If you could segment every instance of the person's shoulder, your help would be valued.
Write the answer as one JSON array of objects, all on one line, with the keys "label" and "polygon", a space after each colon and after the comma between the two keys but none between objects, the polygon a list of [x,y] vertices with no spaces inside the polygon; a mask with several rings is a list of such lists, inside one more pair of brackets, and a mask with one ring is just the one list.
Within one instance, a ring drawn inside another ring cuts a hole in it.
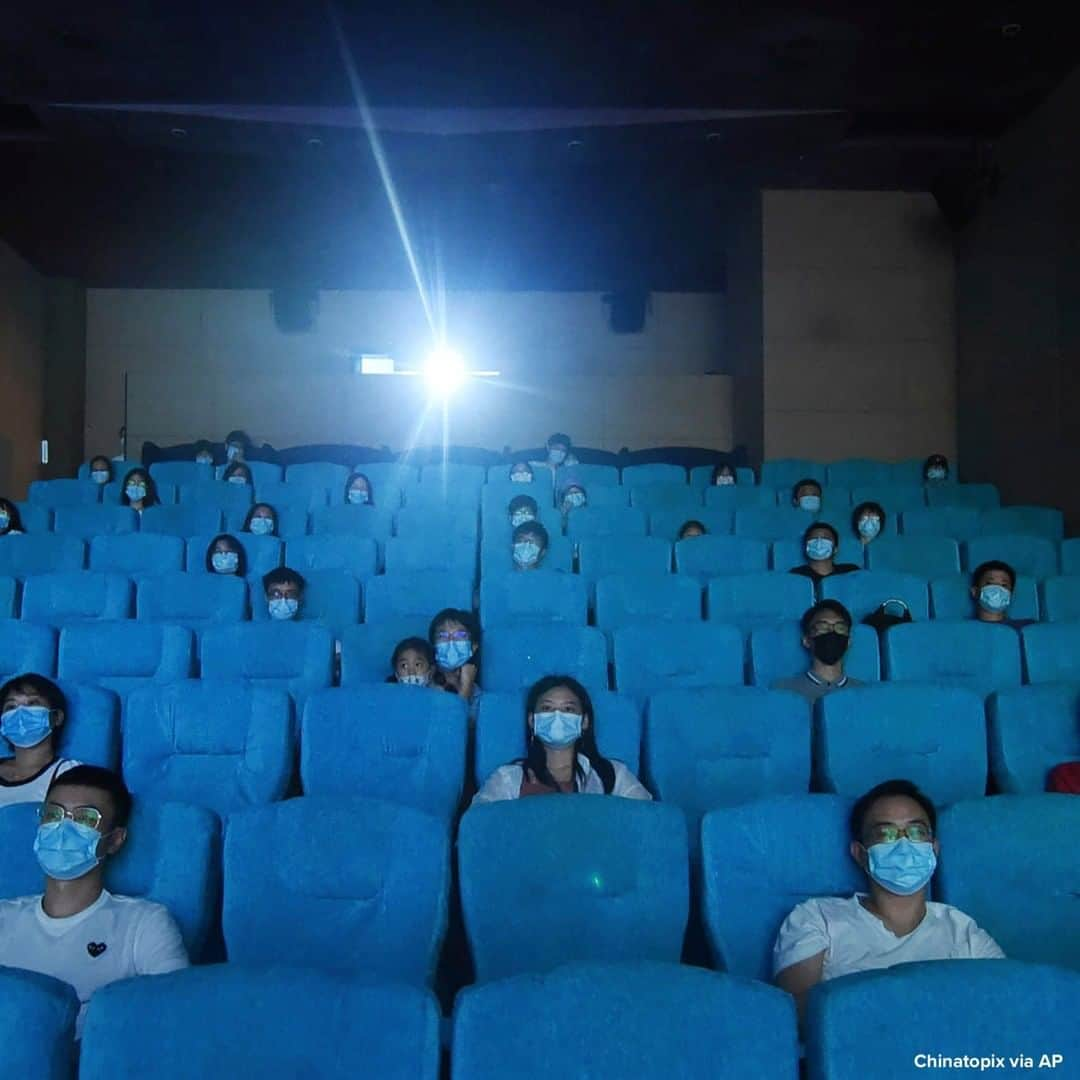
[{"label": "person's shoulder", "polygon": [[933,921],[940,923],[949,923],[958,931],[965,931],[978,926],[975,920],[960,909],[947,903],[932,901],[927,901],[926,905],[928,914]]},{"label": "person's shoulder", "polygon": [[848,676],[844,685],[845,688],[860,687],[867,686],[866,681],[857,678],[853,676]]},{"label": "person's shoulder", "polygon": [[63,758],[60,759],[55,768],[55,775],[59,775],[82,764],[79,760]]},{"label": "person's shoulder", "polygon": [[41,902],[43,894],[34,894],[0,900],[0,918],[13,917],[37,907]]},{"label": "person's shoulder", "polygon": [[809,566],[803,565],[802,565],[791,568],[788,572],[791,574],[796,574],[801,576],[813,578],[815,575],[813,570]]},{"label": "person's shoulder", "polygon": [[789,691],[797,693],[805,693],[808,680],[805,673],[800,675],[780,678],[773,681],[770,685],[770,689],[775,690]]},{"label": "person's shoulder", "polygon": [[795,906],[790,914],[815,917],[827,923],[842,919],[850,918],[853,906],[857,902],[857,898],[850,896],[846,897],[838,896],[823,896],[808,898]]},{"label": "person's shoulder", "polygon": [[122,920],[141,923],[158,922],[162,920],[174,921],[171,913],[167,907],[159,902],[138,897],[109,893],[108,906],[112,908]]}]

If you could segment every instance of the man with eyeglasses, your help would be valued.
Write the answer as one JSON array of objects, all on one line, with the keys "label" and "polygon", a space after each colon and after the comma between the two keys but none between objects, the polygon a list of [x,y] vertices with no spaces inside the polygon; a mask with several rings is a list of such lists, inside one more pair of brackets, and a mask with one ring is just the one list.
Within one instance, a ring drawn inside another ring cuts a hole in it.
[{"label": "man with eyeglasses", "polygon": [[812,659],[810,668],[801,675],[774,681],[771,689],[788,690],[799,694],[812,704],[828,694],[844,689],[864,685],[861,681],[847,676],[844,670],[844,658],[849,646],[852,623],[851,615],[843,604],[833,600],[822,600],[804,613],[801,621],[802,645],[810,652]]},{"label": "man with eyeglasses", "polygon": [[941,959],[991,959],[1005,956],[995,940],[968,916],[952,906],[927,900],[926,891],[937,864],[936,811],[932,801],[910,781],[897,779],[881,783],[857,800],[850,814],[850,855],[867,876],[869,890],[849,897],[824,897],[807,900],[795,907],[782,924],[773,951],[773,967],[776,983],[795,997],[801,1016],[808,992],[816,983],[852,973],[890,967],[896,964]]},{"label": "man with eyeglasses", "polygon": [[115,981],[139,975],[167,973],[188,966],[187,954],[177,925],[165,907],[154,902],[110,894],[103,885],[105,862],[120,851],[126,840],[132,798],[121,778],[107,769],[81,764],[55,778],[40,809],[34,852],[46,877],[44,894],[0,901],[0,965],[39,972],[72,984],[81,1003],[76,1035],[80,1037],[87,1002],[96,990]]}]

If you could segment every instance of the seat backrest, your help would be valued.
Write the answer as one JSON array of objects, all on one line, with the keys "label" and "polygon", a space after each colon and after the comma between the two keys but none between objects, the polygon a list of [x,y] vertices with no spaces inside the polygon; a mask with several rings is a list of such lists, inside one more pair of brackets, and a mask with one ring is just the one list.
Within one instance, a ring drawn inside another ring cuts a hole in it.
[{"label": "seat backrest", "polygon": [[280,516],[288,512],[315,512],[333,502],[330,489],[323,487],[311,487],[280,482],[258,484],[254,494],[254,501],[267,503],[275,508]]},{"label": "seat backrest", "polygon": [[75,1033],[79,1002],[76,992],[70,984],[36,972],[6,967],[0,969],[0,994],[5,1004],[0,1013],[0,1037],[5,1048],[5,1069],[11,1069],[11,1076],[36,1077],[45,1080],[66,1080],[76,1074],[78,1057]]},{"label": "seat backrest", "polygon": [[1080,682],[1080,623],[1059,623],[1024,627],[1022,634],[1023,647],[1027,682],[1033,684],[1071,682]]},{"label": "seat backrest", "polygon": [[132,689],[150,682],[166,683],[188,678],[192,673],[193,648],[191,631],[179,626],[126,620],[65,627],[60,634],[58,671],[61,678],[101,686],[117,693],[123,701]]},{"label": "seat backrest", "polygon": [[130,535],[108,536],[95,536],[89,543],[89,565],[91,570],[128,574],[134,576],[145,574],[156,574],[182,570],[184,566],[185,544],[182,538],[174,536],[135,533]]},{"label": "seat backrest", "polygon": [[[517,569],[512,556],[512,546],[508,538],[494,540],[490,537],[485,537],[481,543],[481,580],[486,579],[512,572],[517,573]],[[537,569],[569,574],[573,570],[575,547],[574,541],[560,535],[551,534],[549,547]]]},{"label": "seat backrest", "polygon": [[378,555],[377,543],[374,539],[349,535],[325,535],[289,539],[285,545],[284,564],[302,574],[312,570],[346,570],[361,582],[376,574]]},{"label": "seat backrest", "polygon": [[[296,621],[306,624],[317,624],[326,628],[335,640],[339,640],[346,629],[360,623],[363,608],[361,583],[350,573],[342,570],[306,570],[303,599]],[[260,582],[251,582],[250,588],[252,622],[264,623],[270,620],[265,591]]]},{"label": "seat backrest", "polygon": [[[258,580],[267,572],[282,565],[284,545],[278,538],[271,536],[261,536],[244,532],[232,534],[245,552],[247,565],[247,577],[251,580]],[[214,536],[207,535],[192,537],[187,543],[187,570],[191,573],[208,573],[206,565],[206,555]]]},{"label": "seat backrest", "polygon": [[[437,1004],[428,992],[413,987],[343,977],[338,973],[299,968],[250,970],[227,963],[113,984],[95,993],[81,1045],[80,1070],[85,1080],[111,1080],[119,1076],[153,1076],[162,1080],[182,1080],[186,1077],[260,1076],[317,1076],[324,1080],[345,1080],[366,1074],[388,1080],[436,1080],[439,1074],[439,1018]],[[198,1039],[185,1039],[183,1033],[198,1029]],[[244,1039],[235,1038],[240,1027],[247,1033]]]},{"label": "seat backrest", "polygon": [[1063,540],[1060,546],[1061,566],[1061,573],[1065,575],[1080,575],[1080,538]]},{"label": "seat backrest", "polygon": [[450,570],[475,576],[477,557],[477,542],[475,537],[450,537],[434,531],[412,533],[406,536],[400,535],[385,541],[385,561],[387,573],[414,573],[422,571]]},{"label": "seat backrest", "polygon": [[356,470],[367,476],[375,494],[376,506],[391,505],[383,496],[386,491],[393,490],[399,494],[403,490],[415,488],[419,483],[419,468],[395,462],[373,462],[356,466]]},{"label": "seat backrest", "polygon": [[373,683],[383,683],[392,672],[391,661],[395,646],[405,638],[417,636],[427,640],[430,618],[427,614],[421,616],[397,617],[346,628],[342,635],[341,670],[341,685],[350,687]]},{"label": "seat backrest", "polygon": [[34,672],[50,677],[54,675],[56,669],[57,635],[51,627],[23,622],[13,618],[0,620],[0,677],[6,679],[16,674]]},{"label": "seat backrest", "polygon": [[697,507],[689,513],[681,509],[659,509],[651,511],[649,515],[649,535],[665,540],[673,544],[679,539],[679,532],[686,523],[692,520],[705,525],[706,535],[730,535],[733,527],[733,511]]},{"label": "seat backrest", "polygon": [[[124,506],[125,485],[121,477],[104,486],[101,493],[101,504],[112,506]],[[172,506],[177,503],[178,491],[175,486],[165,483],[155,483],[156,493],[159,505]]]},{"label": "seat backrest", "polygon": [[678,624],[677,630],[662,624],[626,626],[614,633],[615,685],[618,691],[639,697],[669,689],[741,685],[743,681],[743,646],[741,632],[734,626],[716,623],[687,623]]},{"label": "seat backrest", "polygon": [[129,507],[102,505],[84,505],[56,508],[54,515],[54,532],[87,540],[97,536],[132,534],[138,530],[139,522],[138,514]]},{"label": "seat backrest", "polygon": [[309,488],[343,489],[350,473],[346,466],[327,462],[310,462],[290,465],[285,468],[284,479],[286,484]]},{"label": "seat backrest", "polygon": [[[256,488],[266,484],[281,482],[283,478],[283,467],[275,463],[262,461],[246,461],[247,465],[251,473]],[[224,466],[217,470],[220,477],[224,470]]]},{"label": "seat backrest", "polygon": [[[749,651],[751,681],[754,686],[768,688],[777,680],[795,677],[804,673],[811,663],[810,653],[802,646],[802,633],[798,621],[754,628],[750,634]],[[844,658],[844,670],[848,676],[864,682],[878,682],[881,677],[878,636],[870,626],[860,624],[853,627],[848,650]]]},{"label": "seat backrest", "polygon": [[898,776],[910,779],[939,806],[984,794],[987,780],[986,724],[982,697],[969,690],[928,685],[881,684],[870,687],[855,687],[823,697],[814,726],[814,754],[816,786],[820,790],[855,798],[879,783]]},{"label": "seat backrest", "polygon": [[350,689],[328,689],[313,695],[306,704],[302,724],[300,764],[301,779],[305,795],[336,797],[357,795],[410,805],[448,823],[458,809],[464,781],[468,707],[461,697],[435,689],[424,689],[386,683]]},{"label": "seat backrest", "polygon": [[1040,586],[1041,610],[1043,618],[1050,622],[1073,622],[1080,621],[1080,576],[1060,576],[1046,579]]},{"label": "seat backrest", "polygon": [[285,691],[251,686],[242,681],[184,680],[165,686],[146,686],[133,690],[126,701],[124,719],[123,774],[134,795],[157,802],[180,801],[206,807],[220,815],[283,798],[292,774],[296,740],[292,703]]},{"label": "seat backrest", "polygon": [[65,697],[67,705],[66,715],[57,746],[59,755],[83,763],[97,765],[117,771],[120,765],[120,708],[117,696],[104,688],[60,681],[59,686]]},{"label": "seat backrest", "polygon": [[82,570],[85,562],[85,543],[77,537],[51,534],[6,535],[0,539],[0,574],[21,579],[31,575],[62,571]]},{"label": "seat backrest", "polygon": [[988,536],[1003,535],[1026,535],[1042,537],[1056,544],[1064,538],[1064,515],[1060,509],[1042,506],[1011,506],[982,511],[982,531]]},{"label": "seat backrest", "polygon": [[767,542],[740,537],[707,535],[676,542],[674,549],[674,561],[677,572],[698,577],[703,580],[715,577],[768,571],[769,548]]},{"label": "seat backrest", "polygon": [[365,594],[365,621],[372,622],[404,617],[431,617],[437,612],[446,608],[468,610],[472,608],[472,577],[471,573],[440,570],[430,570],[411,573],[391,573],[370,578],[367,583]]},{"label": "seat backrest", "polygon": [[0,577],[0,619],[14,619],[18,613],[17,595],[18,583],[14,577]]},{"label": "seat backrest", "polygon": [[[480,700],[477,712],[475,749],[475,778],[479,787],[499,767],[524,757],[527,751],[525,706],[526,693],[518,692],[485,692]],[[594,732],[600,752],[604,757],[621,761],[636,775],[639,771],[642,736],[641,712],[631,699],[607,692],[589,693],[594,709]]]},{"label": "seat backrest", "polygon": [[645,571],[641,573],[627,573],[601,577],[596,583],[596,624],[604,630],[614,630],[634,623],[664,621],[700,621],[702,617],[702,588],[698,581],[688,576],[672,574],[668,572],[654,573]]},{"label": "seat backrest", "polygon": [[[502,625],[512,625],[524,620],[555,621],[583,626],[587,623],[588,601],[586,582],[577,575],[539,569],[532,571],[512,571],[482,576],[480,595],[480,624],[487,629]],[[442,606],[461,606],[456,603]]]},{"label": "seat backrest", "polygon": [[[971,594],[971,577],[959,576],[936,580],[930,583],[930,592],[934,619],[964,620],[975,618],[976,604]],[[1038,620],[1040,615],[1037,583],[1033,578],[1020,576],[1016,581],[1008,611],[1009,618]]]},{"label": "seat backrest", "polygon": [[739,510],[763,508],[767,509],[776,507],[775,489],[771,487],[746,486],[740,485],[734,486],[711,486],[704,489],[704,503],[706,507],[729,512],[733,514]]},{"label": "seat backrest", "polygon": [[630,575],[643,578],[647,576],[670,575],[672,566],[672,549],[670,544],[658,538],[642,535],[630,535],[617,537],[597,537],[582,540],[579,545],[579,572],[592,585],[600,578],[615,575]]},{"label": "seat backrest", "polygon": [[1020,687],[992,694],[987,703],[990,770],[997,789],[1007,794],[1033,794],[1045,791],[1050,769],[1063,762],[1080,760],[1080,683]]},{"label": "seat backrest", "polygon": [[48,507],[23,501],[16,501],[15,504],[18,509],[24,533],[41,533],[51,531],[53,515],[53,511]]},{"label": "seat backrest", "polygon": [[[789,573],[793,568],[806,566],[807,558],[804,542],[800,539],[776,540],[771,545],[771,563],[773,570],[779,573]],[[840,543],[836,553],[835,563],[853,565],[860,568],[865,564],[865,548],[852,536],[842,533]]]},{"label": "seat backrest", "polygon": [[[583,509],[610,510],[629,509],[630,488],[612,485],[591,485],[586,482],[587,502],[586,507],[573,509],[569,515],[570,519],[580,514]],[[569,477],[561,477],[556,479],[555,506],[560,508],[563,489],[570,483]],[[590,519],[585,517],[583,523]]]},{"label": "seat backrest", "polygon": [[805,459],[788,458],[784,459],[775,459],[763,462],[760,472],[760,482],[762,486],[773,487],[790,487],[802,479],[813,479],[824,485],[826,481],[826,465]]},{"label": "seat backrest", "polygon": [[1059,571],[1059,559],[1057,543],[1043,537],[1028,535],[1000,535],[986,534],[970,540],[965,544],[966,568],[972,571],[983,562],[993,559],[1007,562],[1018,574],[1042,580],[1057,575]]},{"label": "seat backrest", "polygon": [[[452,1055],[455,1077],[476,1080],[501,1080],[510,1061],[517,1080],[544,1080],[552,1074],[576,1075],[584,1061],[601,1060],[606,1076],[632,1076],[637,1080],[669,1080],[675,1062],[680,1080],[739,1080],[751,1076],[776,1080],[796,1075],[798,1052],[792,999],[777,989],[733,979],[698,968],[663,964],[637,964],[620,967],[582,965],[541,975],[521,976],[465,989],[456,1002]],[[508,1017],[545,1017],[545,1023],[506,1023]],[[550,1030],[558,1030],[556,1045],[550,1041]]]},{"label": "seat backrest", "polygon": [[651,463],[624,467],[621,471],[621,483],[625,488],[643,488],[649,486],[672,486],[679,485],[686,487],[688,483],[687,471],[683,466],[665,463]]},{"label": "seat backrest", "polygon": [[28,487],[28,499],[30,503],[47,506],[53,508],[82,506],[99,503],[101,498],[101,487],[90,480],[74,479],[33,480]]},{"label": "seat backrest", "polygon": [[220,532],[222,524],[222,511],[218,507],[195,504],[185,505],[158,505],[149,507],[141,514],[140,531],[147,533],[160,533],[188,538],[196,536],[215,535]]},{"label": "seat backrest", "polygon": [[651,512],[664,509],[673,509],[685,513],[689,518],[703,508],[702,491],[690,488],[684,483],[677,485],[650,485],[632,488],[630,492],[630,501],[631,507],[645,510]]},{"label": "seat backrest", "polygon": [[857,486],[852,489],[851,503],[854,508],[864,502],[876,502],[884,509],[889,520],[895,522],[900,515],[909,511],[924,512],[926,504],[924,487],[917,485],[904,486],[890,485]]},{"label": "seat backrest", "polygon": [[344,504],[319,508],[311,512],[312,534],[317,535],[326,534],[368,537],[383,541],[392,534],[393,524],[393,510],[382,507]]},{"label": "seat backrest", "polygon": [[420,471],[420,491],[429,490],[438,492],[440,496],[448,500],[465,499],[477,496],[486,479],[487,466],[459,463],[424,465]]},{"label": "seat backrest", "polygon": [[201,484],[211,485],[215,483],[214,466],[201,464],[192,461],[159,461],[149,466],[149,472],[156,484],[167,484],[179,488]]},{"label": "seat backrest", "polygon": [[244,580],[232,575],[208,574],[191,574],[179,571],[149,575],[138,580],[136,594],[136,618],[146,622],[176,623],[195,630],[216,624],[242,621],[247,616],[247,588]]},{"label": "seat backrest", "polygon": [[926,485],[927,506],[932,507],[963,507],[984,510],[994,509],[1000,506],[1000,494],[994,484],[973,484],[946,483]]},{"label": "seat backrest", "polygon": [[946,809],[939,817],[940,859],[935,883],[937,899],[960,908],[993,937],[1009,958],[1080,968],[1080,907],[1075,900],[1080,890],[1080,865],[1075,856],[1075,839],[1080,829],[1080,800],[1064,794],[1005,795],[962,802]]},{"label": "seat backrest", "polygon": [[734,536],[771,542],[786,539],[800,539],[808,526],[813,522],[814,516],[806,511],[790,506],[779,506],[771,509],[761,508],[738,510],[735,515]]},{"label": "seat backrest", "polygon": [[1010,627],[971,620],[965,622],[943,621],[903,624],[892,627],[884,639],[883,665],[886,677],[893,681],[932,683],[968,688],[984,696],[995,690],[1018,686],[1021,680],[1020,637]]},{"label": "seat backrest", "polygon": [[373,799],[339,795],[331,797],[306,796],[243,811],[230,816],[225,831],[224,856],[225,883],[222,921],[229,963],[296,966],[367,974],[414,985],[426,985],[432,980],[446,924],[449,880],[449,833],[444,823],[413,808]]},{"label": "seat backrest", "polygon": [[881,536],[868,546],[867,568],[874,571],[883,570],[909,574],[927,579],[942,578],[960,573],[959,549],[955,540],[946,537],[930,536],[901,536],[897,537]]},{"label": "seat backrest", "polygon": [[[689,471],[689,482],[691,486],[699,488],[707,488],[713,485],[713,474],[715,466],[710,464],[692,467]],[[746,466],[738,466],[735,470],[737,485],[752,487],[758,483],[753,468]]]},{"label": "seat backrest", "polygon": [[[570,481],[582,483],[588,489],[606,487],[618,487],[621,482],[619,469],[615,466],[599,464],[586,464],[580,463],[572,466],[566,466],[560,469],[558,475],[554,477],[556,485],[560,489]],[[535,472],[540,472],[534,467]]]},{"label": "seat backrest", "polygon": [[236,484],[229,482],[219,482],[212,484],[198,484],[183,486],[179,489],[179,504],[219,509],[222,513],[238,512],[246,514],[253,502],[253,487],[248,484]]},{"label": "seat backrest", "polygon": [[[604,538],[614,536],[621,538],[645,537],[647,529],[647,516],[644,510],[621,506],[599,506],[594,504],[571,511],[566,520],[566,535],[574,540]],[[623,489],[608,489],[615,492]]]},{"label": "seat backrest", "polygon": [[595,628],[553,624],[533,623],[495,629],[485,635],[483,645],[481,682],[486,690],[513,691],[525,689],[552,672],[571,675],[583,683],[590,692],[607,690],[607,646],[603,633]]},{"label": "seat backrest", "polygon": [[[971,1068],[1000,1068],[1025,1046],[1034,1066],[1046,1056],[1045,1069],[1054,1067],[1042,1047],[1051,1048],[1067,1062],[1080,1056],[1080,1030],[1074,1021],[1073,1006],[1080,991],[1080,974],[1059,967],[1029,964],[1010,959],[978,964],[962,959],[906,963],[822,983],[809,997],[806,1028],[807,1076],[843,1080],[882,1075],[882,1062],[909,1062],[915,1069],[936,1067],[929,1047],[947,1056],[961,1032],[963,1044],[981,1051],[1001,1050],[1001,1066],[989,1052]],[[871,1039],[863,1037],[862,1025],[867,1015],[880,1011],[891,1016],[898,1010],[910,1018],[910,1023],[886,1026]]]},{"label": "seat backrest", "polygon": [[905,510],[901,517],[901,531],[906,536],[936,536],[949,537],[962,542],[978,535],[980,530],[981,511],[976,508],[950,507],[939,508],[916,510]]},{"label": "seat backrest", "polygon": [[[544,972],[568,963],[647,961],[678,962],[687,921],[689,881],[686,820],[678,808],[644,801],[589,795],[568,795],[556,798],[511,800],[473,807],[461,819],[458,841],[459,877],[465,926],[480,983],[524,972]],[[525,850],[531,854],[508,875],[499,852]]]},{"label": "seat backrest", "polygon": [[752,802],[711,810],[703,818],[701,834],[704,918],[715,964],[730,973],[771,982],[773,945],[782,922],[796,905],[812,897],[848,895],[866,886],[864,878],[849,853],[848,817],[852,802],[836,795],[772,796]]},{"label": "seat backrest", "polygon": [[861,458],[852,458],[830,463],[827,467],[827,480],[830,485],[841,485],[851,488],[862,486],[878,486],[890,484],[894,477],[893,466],[889,463],[877,460]]},{"label": "seat backrest", "polygon": [[[850,519],[852,507],[850,488],[827,484],[822,490],[820,511],[815,515],[819,519],[842,526]],[[775,488],[775,506],[781,508],[792,508],[792,489],[787,487]]]},{"label": "seat backrest", "polygon": [[23,620],[41,622],[60,627],[78,622],[127,619],[132,615],[134,590],[131,579],[124,575],[90,571],[62,571],[28,577],[23,584],[22,615]]},{"label": "seat backrest", "polygon": [[847,608],[855,621],[859,622],[876,610],[885,602],[892,599],[902,600],[908,607],[914,620],[926,620],[929,616],[928,586],[925,580],[914,575],[889,571],[862,571],[855,573],[828,576],[821,583],[821,598],[837,600]]}]

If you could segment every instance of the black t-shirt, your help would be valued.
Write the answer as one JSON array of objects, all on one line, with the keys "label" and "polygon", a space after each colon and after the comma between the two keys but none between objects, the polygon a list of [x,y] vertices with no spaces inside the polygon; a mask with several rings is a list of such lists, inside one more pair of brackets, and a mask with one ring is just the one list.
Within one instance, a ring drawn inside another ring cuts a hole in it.
[{"label": "black t-shirt", "polygon": [[804,565],[793,568],[788,572],[810,578],[816,585],[827,577],[840,574],[845,574],[859,571],[861,568],[853,564],[842,564],[834,564],[833,570],[831,575],[824,575],[815,571],[808,565]]}]

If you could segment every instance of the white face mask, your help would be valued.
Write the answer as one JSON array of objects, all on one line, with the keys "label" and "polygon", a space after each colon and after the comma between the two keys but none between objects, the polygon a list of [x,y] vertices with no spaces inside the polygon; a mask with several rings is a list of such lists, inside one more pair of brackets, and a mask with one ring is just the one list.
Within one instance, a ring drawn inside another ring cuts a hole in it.
[{"label": "white face mask", "polygon": [[525,509],[519,509],[512,513],[510,519],[511,526],[515,528],[522,524],[536,520],[532,511]]},{"label": "white face mask", "polygon": [[586,503],[586,497],[584,493],[579,491],[575,491],[567,494],[564,499],[564,507],[568,509],[583,507]]},{"label": "white face mask", "polygon": [[229,483],[237,485],[244,485],[248,483],[246,477],[234,474],[227,479]]},{"label": "white face mask", "polygon": [[511,474],[510,478],[513,483],[529,483],[533,482],[533,477],[531,473],[526,471],[519,471]]},{"label": "white face mask", "polygon": [[366,505],[369,501],[369,494],[367,490],[355,488],[348,491],[348,503],[355,505]]},{"label": "white face mask", "polygon": [[212,458],[208,455],[198,455],[195,460],[196,464],[210,466],[213,462]]},{"label": "white face mask", "polygon": [[735,477],[727,474],[722,474],[717,477],[716,482],[716,486],[733,486],[735,483]]},{"label": "white face mask", "polygon": [[430,685],[431,681],[431,670],[424,674],[411,674],[398,676],[398,683],[404,685],[426,687]]}]

